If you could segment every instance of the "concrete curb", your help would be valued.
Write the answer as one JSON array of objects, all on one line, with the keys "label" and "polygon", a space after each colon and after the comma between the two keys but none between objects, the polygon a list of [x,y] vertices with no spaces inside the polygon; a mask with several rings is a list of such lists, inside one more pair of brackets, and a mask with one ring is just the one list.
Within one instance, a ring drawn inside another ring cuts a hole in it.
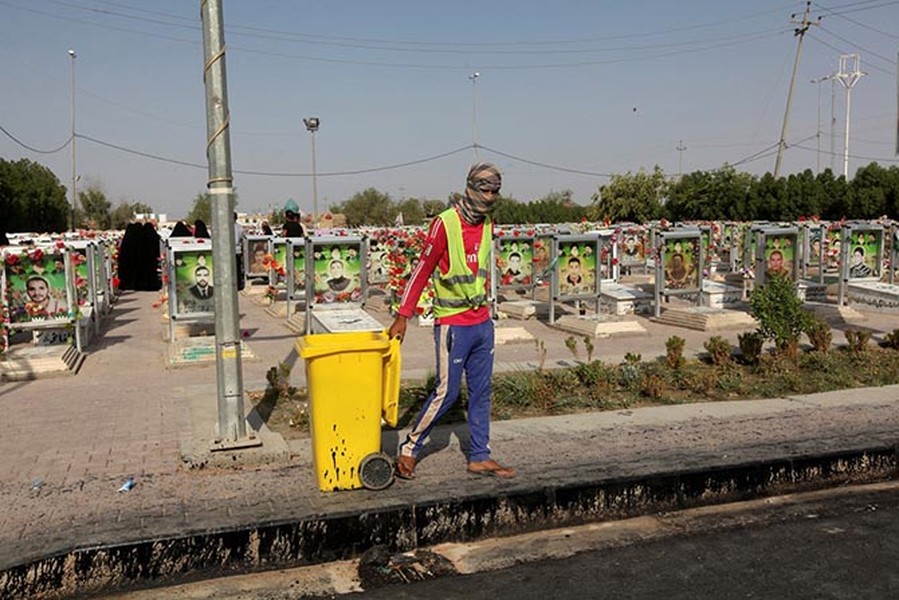
[{"label": "concrete curb", "polygon": [[183,536],[148,539],[132,543],[81,548],[13,567],[0,574],[0,596],[7,598],[63,598],[143,586],[171,584],[185,579],[329,562],[353,558],[375,545],[386,545],[395,553],[450,542],[460,542],[599,521],[608,521],[653,513],[746,500],[774,494],[813,490],[841,484],[866,482],[896,477],[899,466],[899,444],[893,443],[835,451],[747,461],[720,462],[699,467],[616,477],[593,477],[581,470],[578,479],[554,484],[514,486],[503,491],[475,492],[459,497],[414,503],[398,503],[374,510],[353,510],[286,521],[263,523],[249,527],[198,531]]}]

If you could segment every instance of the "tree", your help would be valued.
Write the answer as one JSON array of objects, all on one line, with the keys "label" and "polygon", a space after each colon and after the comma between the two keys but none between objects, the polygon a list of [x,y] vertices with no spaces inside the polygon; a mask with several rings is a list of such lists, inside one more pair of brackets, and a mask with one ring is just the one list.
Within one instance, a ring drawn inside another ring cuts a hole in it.
[{"label": "tree", "polygon": [[447,204],[445,202],[437,199],[422,200],[422,206],[426,219],[431,219],[437,216],[447,208]]},{"label": "tree", "polygon": [[598,193],[592,197],[592,204],[587,212],[590,219],[598,221],[608,220],[612,222],[632,221],[642,223],[658,218],[662,212],[662,204],[668,195],[668,182],[661,168],[656,164],[651,174],[642,169],[635,174],[630,173],[613,175],[609,183],[600,187]]},{"label": "tree", "polygon": [[124,201],[118,204],[111,212],[110,219],[110,227],[114,229],[124,229],[134,218],[135,214],[140,213],[145,214],[154,212],[153,208],[144,203],[138,202],[131,203]]},{"label": "tree", "polygon": [[421,201],[416,198],[409,198],[397,204],[396,209],[397,214],[402,214],[404,224],[409,225],[421,225],[425,220],[425,212]]},{"label": "tree", "polygon": [[67,229],[70,206],[66,198],[66,189],[50,169],[27,159],[22,159],[14,162],[0,159],[0,226],[8,232],[24,231],[47,232],[61,232]]},{"label": "tree", "polygon": [[111,225],[111,203],[107,198],[104,192],[97,186],[91,186],[86,189],[79,191],[78,196],[81,207],[81,218],[77,221],[81,226],[85,226],[92,229],[98,229],[102,230],[109,229]]},{"label": "tree", "polygon": [[362,192],[358,192],[352,197],[344,202],[331,206],[331,212],[345,214],[347,221],[347,226],[351,228],[364,225],[385,226],[393,225],[396,214],[396,209],[389,194],[380,192],[374,188],[368,188]]},{"label": "tree", "polygon": [[207,192],[197,193],[191,209],[186,218],[189,223],[194,223],[198,220],[204,221],[207,225],[211,223],[212,205],[211,195]]}]

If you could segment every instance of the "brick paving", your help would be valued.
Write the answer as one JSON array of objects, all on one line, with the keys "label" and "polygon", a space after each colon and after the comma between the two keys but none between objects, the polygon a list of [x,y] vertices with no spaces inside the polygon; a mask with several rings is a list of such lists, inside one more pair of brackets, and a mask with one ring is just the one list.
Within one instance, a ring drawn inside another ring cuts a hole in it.
[{"label": "brick paving", "polygon": [[[77,375],[0,385],[0,557],[0,570],[76,549],[287,521],[315,515],[336,515],[389,506],[443,499],[465,493],[496,494],[600,475],[621,476],[677,466],[698,468],[705,464],[869,445],[895,444],[899,438],[899,386],[852,392],[746,402],[703,404],[499,422],[494,425],[493,446],[496,458],[516,465],[521,475],[513,481],[470,478],[464,471],[465,428],[455,424],[437,428],[413,482],[399,482],[387,490],[320,493],[314,481],[309,440],[291,443],[289,459],[269,464],[235,464],[234,468],[186,469],[181,448],[198,427],[212,429],[216,422],[192,423],[190,404],[206,396],[214,411],[216,399],[214,364],[167,369],[160,308],[154,308],[156,293],[127,292],[119,299]],[[291,376],[296,386],[305,384],[302,365],[294,349],[295,334],[248,295],[241,295],[242,328],[257,359],[243,363],[245,389],[262,389],[266,370],[282,361],[296,366]],[[615,363],[628,351],[642,353],[644,360],[664,353],[664,341],[670,334],[685,337],[687,354],[697,354],[711,334],[659,325],[640,318],[650,335],[597,340],[595,357]],[[434,367],[429,328],[410,326],[403,348],[403,377],[420,377]],[[522,327],[546,343],[546,366],[570,364],[573,357],[563,342],[570,334],[547,327],[543,322],[501,320],[497,327]],[[526,368],[538,359],[534,342],[496,347],[497,368]],[[878,336],[899,327],[899,315],[869,312],[867,325]],[[385,450],[392,453],[401,432],[384,431]],[[369,312],[386,326],[390,315],[376,305]],[[128,476],[138,484],[128,494],[117,491]],[[843,342],[842,332],[836,330],[835,343]],[[737,331],[723,335],[735,341]]]}]

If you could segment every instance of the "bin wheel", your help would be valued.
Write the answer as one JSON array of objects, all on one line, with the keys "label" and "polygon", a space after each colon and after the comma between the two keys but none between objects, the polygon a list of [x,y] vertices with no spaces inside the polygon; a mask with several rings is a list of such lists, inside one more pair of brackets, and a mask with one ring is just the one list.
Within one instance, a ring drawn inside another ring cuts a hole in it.
[{"label": "bin wheel", "polygon": [[359,466],[359,475],[363,486],[367,489],[376,491],[385,489],[393,483],[395,476],[393,461],[384,453],[372,453],[363,458]]}]

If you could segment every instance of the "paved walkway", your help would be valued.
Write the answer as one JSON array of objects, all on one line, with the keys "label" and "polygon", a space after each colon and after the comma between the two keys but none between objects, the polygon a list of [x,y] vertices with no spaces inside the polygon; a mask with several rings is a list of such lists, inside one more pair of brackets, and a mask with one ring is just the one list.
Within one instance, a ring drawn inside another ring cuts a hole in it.
[{"label": "paved walkway", "polygon": [[[216,382],[214,365],[166,368],[161,313],[154,293],[128,292],[121,297],[77,375],[26,382],[0,382],[0,455],[0,591],[7,569],[77,549],[249,527],[319,516],[361,514],[387,506],[419,505],[464,496],[513,495],[600,478],[618,478],[706,466],[870,447],[895,446],[899,437],[899,386],[756,401],[700,404],[496,422],[492,442],[495,458],[516,465],[521,475],[511,482],[467,476],[463,449],[467,442],[464,427],[448,425],[437,430],[412,482],[399,482],[386,491],[319,492],[315,483],[308,440],[289,444],[289,458],[267,464],[185,469],[181,449],[215,426]],[[263,389],[266,369],[281,362],[295,365],[293,383],[303,385],[303,369],[293,347],[296,335],[249,296],[240,296],[244,339],[257,358],[243,362],[245,389]],[[596,340],[595,357],[617,363],[628,350],[650,358],[664,353],[664,340],[671,335],[685,337],[687,354],[699,353],[709,334],[664,326],[641,319],[649,336]],[[403,376],[418,377],[432,369],[430,329],[411,326],[403,347]],[[539,323],[502,320],[497,327],[523,327],[545,343],[547,366],[571,363],[572,355],[563,342],[569,335]],[[524,368],[538,359],[534,341],[498,346],[495,357],[499,368]],[[899,326],[899,315],[867,313],[875,339]],[[385,450],[392,453],[401,432],[384,431]],[[385,310],[373,309],[370,314],[386,325],[391,321]],[[129,476],[137,483],[130,493],[116,492]],[[843,343],[842,333],[835,330],[835,343]],[[210,418],[196,423],[198,413]]]}]

